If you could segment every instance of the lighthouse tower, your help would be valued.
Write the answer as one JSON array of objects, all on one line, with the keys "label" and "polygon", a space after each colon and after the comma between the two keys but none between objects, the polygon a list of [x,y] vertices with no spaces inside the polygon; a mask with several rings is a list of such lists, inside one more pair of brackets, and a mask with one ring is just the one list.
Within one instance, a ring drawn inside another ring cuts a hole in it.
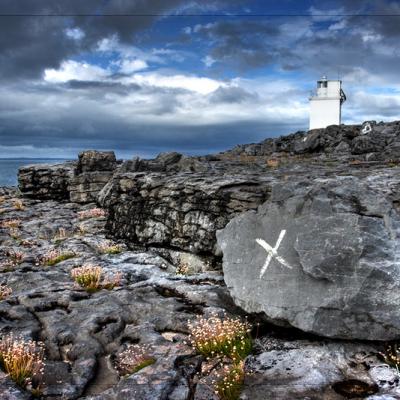
[{"label": "lighthouse tower", "polygon": [[317,83],[317,91],[310,96],[310,130],[315,129],[324,128],[330,125],[339,125],[341,122],[341,105],[347,99],[341,87],[343,81],[339,80],[328,80],[326,76],[323,76]]}]

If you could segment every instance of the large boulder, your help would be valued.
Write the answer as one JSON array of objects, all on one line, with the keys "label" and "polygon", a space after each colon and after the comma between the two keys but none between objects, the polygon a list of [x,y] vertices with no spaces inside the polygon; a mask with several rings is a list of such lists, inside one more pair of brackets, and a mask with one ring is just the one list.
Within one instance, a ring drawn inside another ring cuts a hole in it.
[{"label": "large boulder", "polygon": [[392,177],[378,173],[370,175],[367,180],[351,176],[276,185],[272,190],[271,199],[259,207],[257,211],[250,211],[236,217],[222,230],[217,233],[218,242],[223,252],[224,279],[236,303],[248,312],[265,313],[266,317],[276,323],[290,325],[305,331],[328,337],[351,339],[386,340],[400,338],[400,246],[399,238],[400,218],[389,195],[391,182],[399,178],[399,172],[397,168]]},{"label": "large boulder", "polygon": [[81,152],[78,156],[78,173],[92,172],[97,171],[113,171],[116,167],[117,164],[115,155],[113,151],[103,151],[89,150]]}]

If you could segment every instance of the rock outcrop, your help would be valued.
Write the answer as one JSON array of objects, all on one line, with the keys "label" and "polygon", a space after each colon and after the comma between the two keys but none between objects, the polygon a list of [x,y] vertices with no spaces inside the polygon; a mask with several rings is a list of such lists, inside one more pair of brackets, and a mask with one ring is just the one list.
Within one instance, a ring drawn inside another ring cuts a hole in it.
[{"label": "rock outcrop", "polygon": [[[371,123],[355,126],[335,126],[242,146],[218,155],[189,157],[176,153],[163,153],[153,160],[134,159],[120,163],[111,152],[83,152],[78,161],[52,166],[33,166],[21,168],[19,176],[20,190],[24,197],[22,206],[15,198],[19,193],[11,189],[0,189],[0,283],[12,288],[12,294],[0,303],[0,336],[10,332],[22,337],[44,340],[47,352],[43,398],[110,400],[133,398],[140,400],[218,400],[201,372],[210,367],[209,362],[194,352],[188,344],[188,322],[215,312],[247,316],[254,327],[255,349],[247,361],[242,399],[291,399],[340,400],[354,397],[386,400],[400,398],[400,386],[396,370],[383,362],[379,354],[385,349],[379,341],[400,338],[399,210],[400,204],[400,123],[386,124]],[[88,263],[101,266],[106,277],[121,273],[120,285],[90,293],[73,283],[71,269]],[[119,377],[114,360],[131,343],[148,345],[157,362],[128,377]],[[31,398],[0,372],[0,389],[3,396],[17,400]],[[41,264],[40,258],[50,250],[66,251],[74,255],[50,268]],[[82,219],[78,213],[95,207],[95,203],[105,208],[105,216],[95,212],[90,219]],[[121,254],[104,254],[104,243],[118,240]],[[223,270],[211,271],[223,260]],[[366,344],[353,339],[374,340]],[[310,333],[326,337],[320,339]]]},{"label": "rock outcrop", "polygon": [[52,199],[55,200],[65,200],[69,199],[69,193],[68,186],[70,181],[74,176],[76,166],[76,162],[71,162],[69,163],[57,164],[53,165],[45,164],[37,164],[25,166],[19,169],[18,182],[20,191],[27,197],[46,200]]},{"label": "rock outcrop", "polygon": [[[237,308],[230,299],[221,274],[215,273],[190,275],[178,274],[176,268],[164,259],[150,252],[129,251],[121,244],[121,253],[113,255],[104,254],[99,246],[109,242],[105,236],[105,217],[80,219],[78,213],[94,207],[65,202],[24,200],[24,209],[15,209],[12,196],[6,194],[2,200],[2,212],[0,216],[0,284],[12,288],[12,294],[4,300],[0,299],[0,338],[9,333],[25,338],[44,341],[46,349],[43,395],[43,399],[115,399],[160,400],[172,397],[172,393],[181,394],[185,400],[192,389],[193,374],[201,368],[201,362],[187,344],[188,320],[195,320],[198,315],[217,311],[238,312]],[[115,365],[115,356],[129,345],[137,342],[149,348],[157,362],[128,378],[119,377]],[[111,277],[121,273],[120,285],[111,290],[103,289],[90,294],[74,282],[71,276],[71,269],[85,264],[100,265],[105,275]],[[24,400],[33,398],[25,391],[21,390],[0,370],[0,399]],[[49,267],[38,261],[47,253],[56,250],[73,253],[73,257]],[[8,254],[22,254],[18,263],[11,264]],[[19,221],[18,228],[8,228],[3,221]],[[190,371],[191,363],[195,364],[195,372]]]},{"label": "rock outcrop", "polygon": [[[53,198],[69,199],[77,203],[96,202],[108,211],[106,228],[110,236],[124,241],[133,249],[154,250],[179,266],[197,272],[218,268],[222,258],[226,282],[236,303],[248,312],[263,312],[269,320],[328,337],[386,340],[400,337],[399,302],[394,294],[398,287],[398,206],[400,199],[399,168],[400,122],[380,123],[369,122],[362,125],[338,126],[294,134],[256,144],[239,146],[230,151],[213,156],[187,157],[177,153],[163,153],[153,160],[134,159],[118,164],[113,153],[84,152],[76,164],[48,168],[47,176],[42,167],[22,169],[20,175],[20,190],[32,197],[52,198],[52,192],[46,184],[53,169],[70,171],[62,181],[64,195]],[[272,259],[268,271],[259,280],[259,273],[268,253],[254,240],[260,238],[273,246],[282,230],[287,231],[279,249],[293,268],[287,270]],[[43,183],[32,178],[39,174],[46,176]],[[215,233],[220,230],[218,245]]]},{"label": "rock outcrop", "polygon": [[400,290],[400,218],[389,194],[390,184],[400,180],[400,172],[397,167],[391,174],[386,173],[370,174],[366,180],[351,176],[300,182],[289,185],[278,184],[273,188],[270,200],[254,211],[242,214],[229,222],[226,228],[218,233],[218,241],[224,255],[223,267],[225,280],[236,303],[248,312],[263,312],[271,320],[277,323],[287,323],[302,330],[324,336],[351,339],[388,340],[400,338],[400,298],[397,294]]},{"label": "rock outcrop", "polygon": [[[393,369],[388,368],[376,358],[370,355],[375,351],[364,344],[351,344],[344,342],[326,343],[323,347],[319,343],[307,341],[291,341],[283,342],[264,338],[261,342],[264,351],[247,359],[247,366],[252,372],[246,379],[246,386],[242,394],[242,398],[254,400],[272,399],[277,400],[300,399],[321,399],[340,400],[346,398],[384,400],[391,400],[399,397],[400,391],[392,390],[396,385],[397,378]],[[387,390],[386,394],[381,393]]]},{"label": "rock outcrop", "polygon": [[70,179],[68,187],[70,201],[78,203],[86,203],[95,202],[98,194],[101,190],[111,178],[117,167],[116,158],[114,152],[85,151],[79,154],[77,166],[74,177]]},{"label": "rock outcrop", "polygon": [[269,187],[262,178],[250,175],[234,176],[214,174],[188,174],[184,173],[176,175],[144,172],[116,174],[100,195],[100,204],[108,210],[109,214],[107,229],[117,238],[149,247],[164,247],[212,257],[220,255],[216,246],[215,232],[224,227],[233,216],[250,209],[254,209],[268,198]]},{"label": "rock outcrop", "polygon": [[223,156],[270,156],[276,153],[293,154],[312,154],[316,155],[321,154],[348,157],[354,155],[358,156],[362,155],[364,160],[387,160],[389,159],[398,160],[400,156],[399,150],[400,146],[400,121],[389,123],[370,121],[360,125],[333,125],[323,129],[317,129],[306,132],[300,132],[275,139],[267,139],[259,144],[238,145],[233,149],[224,153]]},{"label": "rock outcrop", "polygon": [[79,154],[77,163],[76,161],[52,165],[48,164],[38,165],[30,165],[20,168],[18,176],[19,188],[22,193],[27,197],[45,200],[69,200],[78,203],[88,203],[96,201],[97,196],[100,191],[111,178],[117,167],[117,163],[114,152],[85,151]]}]

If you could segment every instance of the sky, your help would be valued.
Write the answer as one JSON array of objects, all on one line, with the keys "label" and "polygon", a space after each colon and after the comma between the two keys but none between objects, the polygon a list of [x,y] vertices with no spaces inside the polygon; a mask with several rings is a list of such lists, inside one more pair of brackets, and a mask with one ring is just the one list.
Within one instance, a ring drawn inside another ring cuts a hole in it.
[{"label": "sky", "polygon": [[239,143],[251,143],[301,130],[308,130],[309,96],[321,75],[342,80],[347,99],[343,107],[343,123],[359,123],[366,120],[387,121],[400,119],[400,1],[336,0],[188,0],[0,0],[0,157],[58,157],[75,158],[78,152],[85,149],[114,150],[119,158],[152,157],[163,151],[177,151],[187,154],[207,154],[228,149]]}]

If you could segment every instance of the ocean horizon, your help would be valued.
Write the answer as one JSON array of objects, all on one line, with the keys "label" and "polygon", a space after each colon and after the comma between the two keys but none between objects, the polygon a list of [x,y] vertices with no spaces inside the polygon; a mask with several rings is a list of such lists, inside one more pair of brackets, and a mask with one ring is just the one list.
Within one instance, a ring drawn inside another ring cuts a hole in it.
[{"label": "ocean horizon", "polygon": [[0,186],[17,186],[17,179],[18,169],[24,165],[37,164],[55,164],[66,161],[69,159],[61,158],[0,158]]}]

